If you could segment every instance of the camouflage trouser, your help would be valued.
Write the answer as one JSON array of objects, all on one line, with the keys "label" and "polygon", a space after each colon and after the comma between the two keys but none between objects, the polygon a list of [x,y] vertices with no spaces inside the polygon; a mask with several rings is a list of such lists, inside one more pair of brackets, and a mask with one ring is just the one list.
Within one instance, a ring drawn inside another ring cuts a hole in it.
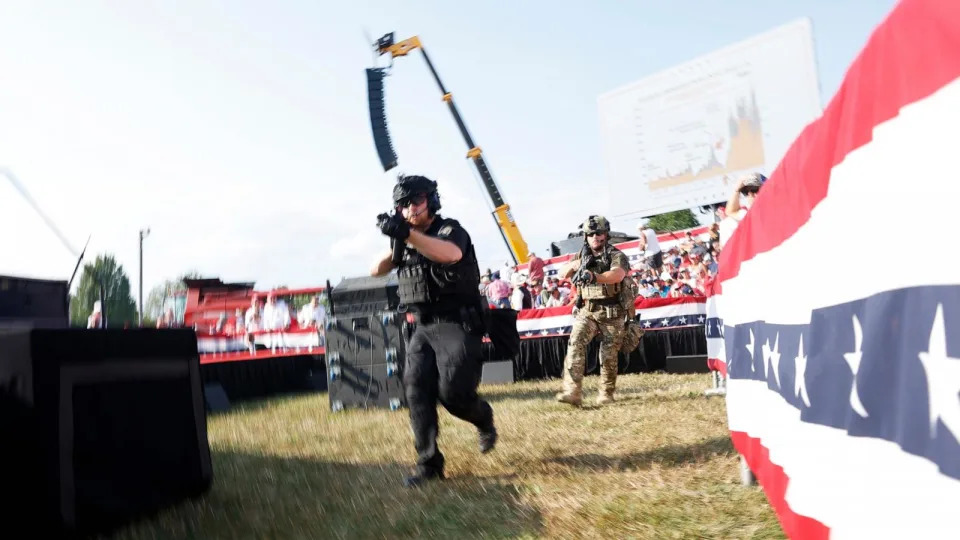
[{"label": "camouflage trouser", "polygon": [[618,363],[618,352],[621,344],[625,323],[622,316],[614,318],[605,317],[603,312],[589,312],[581,309],[575,318],[564,363],[563,380],[563,388],[564,394],[582,395],[582,381],[585,369],[587,346],[599,332],[601,336],[601,344],[599,357],[600,365],[600,389],[608,396],[613,396],[616,383]]}]

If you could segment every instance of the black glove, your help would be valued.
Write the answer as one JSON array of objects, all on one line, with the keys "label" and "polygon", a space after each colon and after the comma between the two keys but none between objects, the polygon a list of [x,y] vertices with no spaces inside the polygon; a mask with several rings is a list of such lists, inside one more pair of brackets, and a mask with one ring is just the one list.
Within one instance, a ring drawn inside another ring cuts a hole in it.
[{"label": "black glove", "polygon": [[596,282],[596,275],[592,272],[588,270],[583,270],[578,276],[578,281],[577,285],[581,286],[586,285],[592,284]]},{"label": "black glove", "polygon": [[385,235],[403,242],[409,237],[410,231],[410,225],[398,214],[391,215],[386,213],[383,213],[377,216],[377,226],[381,231]]}]

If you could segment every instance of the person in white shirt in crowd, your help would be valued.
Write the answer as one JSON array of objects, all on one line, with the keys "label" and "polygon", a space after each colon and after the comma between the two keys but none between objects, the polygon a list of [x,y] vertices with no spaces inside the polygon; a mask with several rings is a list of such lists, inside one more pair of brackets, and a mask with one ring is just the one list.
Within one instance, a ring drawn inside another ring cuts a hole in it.
[{"label": "person in white shirt in crowd", "polygon": [[245,332],[249,334],[260,331],[262,328],[260,312],[256,311],[252,311],[248,309],[247,313],[245,317]]},{"label": "person in white shirt in crowd", "polygon": [[298,315],[298,323],[301,328],[322,328],[326,319],[326,309],[320,302],[319,296],[313,296],[308,304],[304,305]]},{"label": "person in white shirt in crowd", "polygon": [[660,269],[663,264],[663,257],[661,248],[655,231],[646,224],[638,224],[638,230],[640,231],[639,248],[643,253],[644,260],[647,266],[654,269]]},{"label": "person in white shirt in crowd", "polygon": [[210,325],[209,330],[209,334],[214,335],[224,333],[227,331],[228,316],[226,312],[221,312],[218,317],[216,323]]},{"label": "person in white shirt in crowd", "polygon": [[655,285],[652,281],[646,280],[641,281],[640,295],[645,298],[660,297],[660,291]]},{"label": "person in white shirt in crowd", "polygon": [[551,285],[549,288],[549,297],[545,305],[546,308],[556,307],[560,307],[565,305],[565,299],[561,295],[560,289],[556,287]]},{"label": "person in white shirt in crowd", "polygon": [[291,322],[290,311],[285,302],[277,300],[273,292],[269,292],[264,306],[262,326],[264,330],[275,332],[270,340],[270,348],[275,350],[278,346],[283,347],[283,336],[280,332],[289,328]]},{"label": "person in white shirt in crowd", "polygon": [[320,301],[320,296],[313,296],[310,302],[302,307],[300,312],[297,317],[300,328],[313,328],[317,329],[319,337],[319,346],[325,346],[325,334],[324,330],[327,316],[325,307]]},{"label": "person in white shirt in crowd", "polygon": [[512,283],[512,277],[516,269],[509,261],[506,261],[503,267],[500,272],[500,277],[508,283]]},{"label": "person in white shirt in crowd", "polygon": [[262,329],[261,320],[262,322],[258,299],[253,298],[251,307],[246,311],[244,319],[244,327],[246,335],[246,339],[247,345],[251,354],[255,352],[255,338],[254,333]]},{"label": "person in white shirt in crowd", "polygon": [[273,331],[277,331],[287,329],[290,325],[291,321],[289,309],[284,301],[280,300],[278,301],[273,292],[269,292],[266,298],[266,302],[263,308],[263,314],[262,325],[264,330]]},{"label": "person in white shirt in crowd", "polygon": [[88,318],[87,327],[89,329],[102,328],[102,316],[101,301],[95,301],[92,312]]},{"label": "person in white shirt in crowd", "polygon": [[486,291],[487,287],[491,281],[490,276],[485,274],[481,278],[479,288],[480,294],[486,298],[489,303],[489,298],[487,298]]},{"label": "person in white shirt in crowd", "polygon": [[560,292],[561,296],[564,300],[565,304],[569,302],[572,291],[571,287],[568,281],[561,282],[555,278],[554,283]]},{"label": "person in white shirt in crowd", "polygon": [[239,335],[245,333],[245,319],[243,311],[240,307],[235,310],[234,327],[233,332],[235,335]]},{"label": "person in white shirt in crowd", "polygon": [[518,272],[513,273],[514,288],[510,298],[510,308],[518,312],[524,309],[533,309],[533,302],[528,283],[524,280],[525,276]]},{"label": "person in white shirt in crowd", "polygon": [[[254,296],[251,299],[251,305],[246,311],[244,318],[244,325],[247,332],[255,331],[260,329],[262,320],[262,306],[258,297]],[[255,330],[250,330],[252,326]]]},{"label": "person in white shirt in crowd", "polygon": [[[721,249],[733,234],[740,222],[746,215],[749,209],[753,204],[760,190],[767,179],[762,173],[751,173],[740,178],[726,205],[725,212],[725,217],[720,223],[719,232]],[[745,202],[741,205],[741,195]]]}]

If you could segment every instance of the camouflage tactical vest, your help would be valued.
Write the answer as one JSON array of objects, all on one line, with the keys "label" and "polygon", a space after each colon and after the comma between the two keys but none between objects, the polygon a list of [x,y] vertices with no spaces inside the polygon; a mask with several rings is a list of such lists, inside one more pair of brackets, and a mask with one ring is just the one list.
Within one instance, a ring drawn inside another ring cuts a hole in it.
[{"label": "camouflage tactical vest", "polygon": [[[591,300],[610,299],[619,297],[622,287],[621,283],[607,284],[594,283],[589,285],[582,286],[578,291],[581,298],[585,300]],[[617,248],[607,245],[600,256],[592,257],[591,263],[585,268],[596,275],[609,271],[612,265],[612,258],[615,253],[621,253]]]}]

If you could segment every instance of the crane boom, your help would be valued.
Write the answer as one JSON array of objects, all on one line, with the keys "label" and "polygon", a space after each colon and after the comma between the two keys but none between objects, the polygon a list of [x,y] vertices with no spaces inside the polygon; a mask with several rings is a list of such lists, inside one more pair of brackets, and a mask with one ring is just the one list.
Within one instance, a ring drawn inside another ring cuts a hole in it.
[{"label": "crane boom", "polygon": [[493,217],[515,264],[527,262],[529,255],[528,247],[513,217],[509,206],[503,199],[499,189],[483,157],[482,150],[473,140],[457,108],[452,95],[445,87],[427,53],[417,36],[395,43],[392,32],[380,38],[376,44],[379,54],[390,54],[392,59],[405,56],[415,49],[419,49],[441,92],[443,101],[446,102],[463,137],[467,146],[467,157],[472,160],[480,176],[482,182],[494,206]]}]

